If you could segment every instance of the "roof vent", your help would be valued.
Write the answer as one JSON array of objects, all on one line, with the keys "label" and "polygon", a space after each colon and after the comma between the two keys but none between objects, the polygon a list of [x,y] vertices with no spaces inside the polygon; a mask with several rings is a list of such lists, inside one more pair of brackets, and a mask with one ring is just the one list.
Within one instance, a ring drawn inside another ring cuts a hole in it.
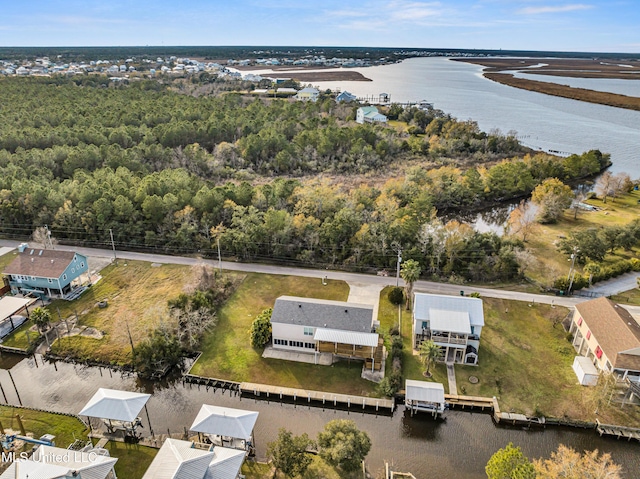
[{"label": "roof vent", "polygon": [[38,255],[41,256],[42,256],[44,250],[40,250]]},{"label": "roof vent", "polygon": [[51,263],[53,264],[54,263],[54,259],[51,259]]},{"label": "roof vent", "polygon": [[343,310],[346,312],[344,313],[348,313],[348,309]]},{"label": "roof vent", "polygon": [[34,258],[31,258],[31,262],[33,263],[34,262]]},{"label": "roof vent", "polygon": [[34,253],[34,249],[32,249],[29,254],[32,255]]}]

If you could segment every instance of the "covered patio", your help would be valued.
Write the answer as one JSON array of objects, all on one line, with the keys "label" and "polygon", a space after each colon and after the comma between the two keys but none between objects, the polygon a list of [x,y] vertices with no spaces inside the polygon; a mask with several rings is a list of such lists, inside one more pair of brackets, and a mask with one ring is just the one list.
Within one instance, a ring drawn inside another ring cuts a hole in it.
[{"label": "covered patio", "polygon": [[203,434],[215,445],[250,451],[252,447],[253,439],[253,429],[260,413],[256,412],[203,404],[190,429],[191,431]]},{"label": "covered patio", "polygon": [[[80,416],[85,416],[91,418],[98,418],[102,420],[107,428],[107,432],[111,434],[122,432],[126,438],[138,438],[137,428],[142,426],[142,421],[138,416],[144,407],[146,412],[146,404],[151,396],[150,394],[132,392],[100,388],[79,413]],[[147,413],[147,419],[149,422],[148,411]]]}]

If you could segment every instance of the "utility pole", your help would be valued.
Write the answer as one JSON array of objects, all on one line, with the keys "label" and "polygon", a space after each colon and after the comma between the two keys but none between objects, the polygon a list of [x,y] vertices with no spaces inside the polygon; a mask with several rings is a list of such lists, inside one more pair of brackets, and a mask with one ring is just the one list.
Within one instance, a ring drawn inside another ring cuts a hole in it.
[{"label": "utility pole", "polygon": [[577,254],[580,250],[576,247],[574,245],[573,252],[571,255],[571,264],[569,274],[567,279],[569,280],[569,286],[567,290],[567,295],[570,295],[571,289],[572,288],[575,275],[575,271],[574,267]]},{"label": "utility pole", "polygon": [[397,276],[396,287],[399,287],[400,271],[400,265],[402,260],[401,253],[402,255],[402,250],[398,245],[397,256]]},{"label": "utility pole", "polygon": [[114,258],[114,262],[117,262],[117,259],[115,246],[113,234],[111,227],[110,229],[109,229],[112,246]]},{"label": "utility pole", "polygon": [[219,272],[222,273],[221,256],[220,243],[220,239],[219,234],[216,239],[217,241],[218,259],[218,264]]}]

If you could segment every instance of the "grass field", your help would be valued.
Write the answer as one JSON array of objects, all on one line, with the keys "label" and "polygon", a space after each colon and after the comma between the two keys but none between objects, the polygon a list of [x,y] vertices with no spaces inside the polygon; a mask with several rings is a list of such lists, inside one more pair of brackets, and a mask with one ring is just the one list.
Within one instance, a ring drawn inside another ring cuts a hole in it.
[{"label": "grass field", "polygon": [[[191,269],[187,266],[166,264],[155,266],[151,263],[138,261],[129,261],[108,266],[101,271],[102,279],[76,300],[71,302],[59,300],[53,301],[49,307],[54,321],[60,317],[70,318],[78,314],[80,325],[95,328],[104,333],[104,338],[98,339],[82,336],[74,336],[62,339],[53,344],[53,351],[58,354],[65,355],[69,354],[82,359],[92,359],[110,363],[125,364],[132,359],[127,327],[135,344],[145,338],[163,319],[161,312],[168,300],[180,294],[191,276]],[[97,302],[108,300],[108,307],[103,309],[98,307]]]},{"label": "grass field", "polygon": [[[442,383],[448,393],[448,383],[447,379],[446,368],[444,364],[438,363],[431,369],[432,377],[428,379],[423,376],[424,368],[418,355],[412,351],[412,314],[404,306],[401,308],[402,322],[401,332],[403,337],[404,346],[403,353],[403,379],[425,380]],[[387,294],[393,288],[387,287],[380,293],[380,298],[378,318],[381,324],[380,328],[385,337],[385,342],[388,349],[390,346],[388,339],[388,331],[393,327],[398,325],[398,306],[392,304],[388,299]],[[388,375],[391,369],[387,364],[386,374]]]},{"label": "grass field", "polygon": [[[617,295],[611,296],[612,301],[620,303],[624,303],[634,305],[640,305],[640,288],[634,288],[634,289],[627,291],[621,293]],[[637,274],[640,276],[640,273]]]},{"label": "grass field", "polygon": [[[558,251],[557,244],[562,237],[567,237],[570,231],[605,226],[618,226],[625,225],[640,216],[640,192],[632,191],[631,193],[615,199],[608,198],[606,205],[599,199],[592,199],[585,202],[602,209],[598,211],[589,212],[581,211],[575,220],[573,211],[567,210],[558,223],[550,225],[536,225],[536,230],[530,237],[526,245],[536,257],[538,263],[527,272],[528,276],[542,284],[549,285],[555,278],[569,274],[569,266],[566,255]],[[604,264],[639,256],[640,248],[636,247],[632,251],[616,250],[614,255],[608,254],[605,259]],[[578,271],[582,271],[578,264]]]},{"label": "grass field", "polygon": [[36,331],[30,330],[34,325],[31,320],[28,320],[2,340],[2,344],[5,346],[23,349],[28,349],[31,343],[37,339],[40,334]]},{"label": "grass field", "polygon": [[341,281],[328,281],[327,286],[322,286],[320,279],[300,277],[249,273],[235,292],[218,313],[218,324],[203,340],[201,356],[191,369],[192,374],[229,380],[253,382],[291,387],[331,391],[348,394],[371,395],[375,389],[375,384],[361,378],[362,363],[357,361],[351,362],[342,361],[329,367],[274,359],[265,359],[261,357],[262,351],[250,347],[248,332],[253,320],[262,310],[272,307],[277,297],[287,295],[346,301],[349,290],[348,285]]},{"label": "grass field", "polygon": [[121,442],[109,441],[105,447],[109,452],[111,457],[116,457],[118,460],[115,466],[115,471],[118,478],[141,479],[149,466],[157,454],[159,449],[143,446],[136,444],[126,444]]},{"label": "grass field", "polygon": [[[77,439],[86,439],[89,431],[81,421],[74,417],[22,408],[16,408],[8,406],[0,406],[0,420],[4,429],[13,431],[21,434],[19,426],[15,414],[20,415],[27,434],[32,434],[34,438],[39,438],[45,434],[52,434],[56,436],[55,442],[58,447],[65,448]],[[27,446],[30,450],[31,445]]]},{"label": "grass field", "polygon": [[[299,479],[358,479],[362,478],[362,471],[356,471],[349,474],[341,471],[337,471],[315,454],[312,458],[313,460],[307,471],[302,476],[295,476]],[[242,468],[241,472],[245,475],[247,479],[284,479],[290,476],[286,476],[280,472],[276,474],[273,468],[270,464],[245,461]]]}]

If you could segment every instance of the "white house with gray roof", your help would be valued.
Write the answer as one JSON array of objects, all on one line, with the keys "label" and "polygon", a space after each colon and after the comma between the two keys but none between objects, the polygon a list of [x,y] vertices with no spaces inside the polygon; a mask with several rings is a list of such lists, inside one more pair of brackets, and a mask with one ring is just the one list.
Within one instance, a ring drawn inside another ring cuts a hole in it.
[{"label": "white house with gray roof", "polygon": [[413,323],[413,347],[418,350],[422,341],[433,340],[441,349],[441,357],[444,361],[472,365],[477,364],[480,335],[484,324],[483,304],[481,299],[477,298],[458,296],[437,295],[421,293],[415,293],[414,298]]},{"label": "white house with gray roof", "polygon": [[386,116],[380,113],[376,107],[372,106],[365,106],[357,109],[356,116],[356,122],[361,124],[368,123],[387,123],[388,120]]},{"label": "white house with gray roof", "polygon": [[299,352],[320,353],[331,353],[339,357],[343,357],[364,359],[368,368],[379,369],[382,357],[381,339],[375,331],[375,324],[373,318],[373,305],[287,296],[282,296],[276,299],[271,318],[273,348]]}]

